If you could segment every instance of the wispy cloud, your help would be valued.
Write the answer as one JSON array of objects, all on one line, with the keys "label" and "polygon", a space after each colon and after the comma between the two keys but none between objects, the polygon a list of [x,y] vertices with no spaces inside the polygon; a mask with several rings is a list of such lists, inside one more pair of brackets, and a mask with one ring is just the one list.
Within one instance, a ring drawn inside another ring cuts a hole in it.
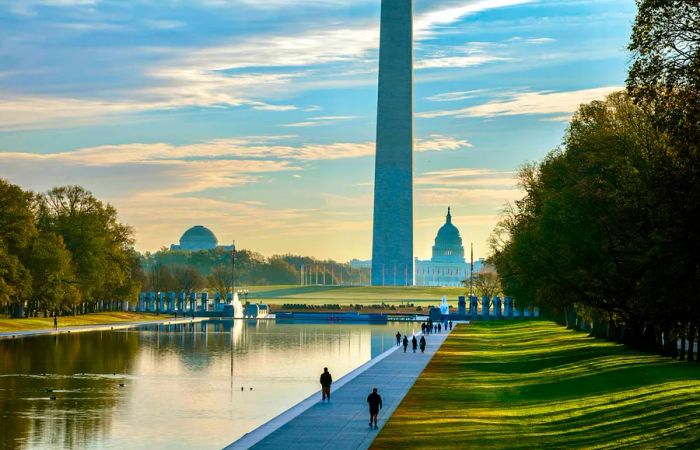
[{"label": "wispy cloud", "polygon": [[479,97],[481,95],[489,91],[488,89],[474,89],[476,90],[461,91],[442,93],[427,97],[428,100],[436,102],[446,102],[466,100]]},{"label": "wispy cloud", "polygon": [[352,120],[358,118],[358,116],[322,116],[318,117],[312,117],[306,120],[306,121],[290,123],[282,125],[285,127],[311,127],[331,125],[337,122],[342,121]]},{"label": "wispy cloud", "polygon": [[415,69],[434,69],[457,68],[462,68],[475,66],[500,61],[507,61],[511,58],[500,57],[491,55],[474,55],[470,56],[448,56],[444,57],[428,58],[417,61],[415,65]]},{"label": "wispy cloud", "polygon": [[499,99],[478,105],[458,109],[431,111],[421,113],[417,115],[424,118],[453,117],[461,118],[470,117],[488,117],[522,115],[561,115],[566,113],[570,114],[576,111],[580,104],[601,99],[612,92],[623,88],[619,86],[604,87],[563,92],[553,92],[549,91],[517,93],[510,95],[504,100]]}]

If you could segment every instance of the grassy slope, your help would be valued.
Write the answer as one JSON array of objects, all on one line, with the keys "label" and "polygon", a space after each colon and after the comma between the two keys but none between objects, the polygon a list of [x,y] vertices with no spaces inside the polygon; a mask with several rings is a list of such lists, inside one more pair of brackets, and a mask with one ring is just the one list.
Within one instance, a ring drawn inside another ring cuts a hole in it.
[{"label": "grassy slope", "polygon": [[[125,322],[149,321],[168,318],[173,316],[162,314],[158,316],[154,314],[146,314],[126,312],[114,312],[110,313],[91,314],[76,316],[58,317],[59,328],[65,327],[116,323]],[[0,332],[23,331],[41,329],[49,329],[53,327],[53,318],[38,318],[16,319],[0,318]]]},{"label": "grassy slope", "polygon": [[445,287],[356,287],[332,286],[272,286],[262,287],[249,288],[252,293],[250,299],[263,299],[268,303],[276,304],[289,303],[297,303],[320,304],[326,303],[345,304],[374,304],[383,302],[390,303],[398,303],[405,301],[421,303],[426,302],[438,304],[444,294],[451,303],[456,304],[458,295],[464,295],[465,288]]},{"label": "grassy slope", "polygon": [[374,443],[373,448],[600,448],[613,447],[648,448],[671,447],[700,448],[700,369],[698,365],[629,351],[617,345],[590,339],[585,334],[569,331],[548,322],[488,322],[459,326],[444,344],[408,394]]}]

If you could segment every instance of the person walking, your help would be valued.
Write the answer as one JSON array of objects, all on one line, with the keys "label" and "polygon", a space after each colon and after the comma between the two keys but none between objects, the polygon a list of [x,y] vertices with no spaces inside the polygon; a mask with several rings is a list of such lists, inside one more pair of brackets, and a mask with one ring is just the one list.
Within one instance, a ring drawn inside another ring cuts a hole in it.
[{"label": "person walking", "polygon": [[406,337],[405,334],[403,340],[403,344],[404,354],[407,351],[408,343],[407,335]]},{"label": "person walking", "polygon": [[326,400],[330,403],[330,394],[332,381],[332,377],[328,370],[328,368],[324,368],[324,372],[320,375],[320,383],[322,387],[322,401]]},{"label": "person walking", "polygon": [[54,312],[53,325],[54,330],[57,330],[58,326],[57,318],[57,314],[55,313]]},{"label": "person walking", "polygon": [[397,331],[396,336],[396,345],[399,346],[401,345],[401,333]]},{"label": "person walking", "polygon": [[449,321],[449,329],[451,332],[453,324],[452,321]]},{"label": "person walking", "polygon": [[425,333],[425,323],[421,323],[421,330],[424,335]]},{"label": "person walking", "polygon": [[438,333],[441,333],[442,329],[442,326],[439,322],[437,326],[438,328]]},{"label": "person walking", "polygon": [[382,401],[381,397],[378,393],[378,389],[374,387],[372,392],[367,398],[367,402],[369,405],[370,420],[369,423],[370,428],[378,429],[377,423],[378,413],[381,408],[382,410]]},{"label": "person walking", "polygon": [[424,336],[422,336],[420,340],[420,347],[421,353],[424,353],[426,346],[426,341]]},{"label": "person walking", "polygon": [[412,339],[412,348],[414,353],[416,353],[417,348],[418,344],[418,342],[415,336],[415,334]]}]

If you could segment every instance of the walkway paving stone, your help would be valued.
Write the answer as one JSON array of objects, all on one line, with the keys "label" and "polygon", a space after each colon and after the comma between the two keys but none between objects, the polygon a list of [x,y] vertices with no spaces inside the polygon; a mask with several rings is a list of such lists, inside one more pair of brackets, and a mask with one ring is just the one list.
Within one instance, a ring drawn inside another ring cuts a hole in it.
[{"label": "walkway paving stone", "polygon": [[[308,405],[305,410],[282,425],[273,423],[281,419],[276,418],[230,445],[227,449],[337,449],[367,449],[370,445],[430,360],[440,347],[449,334],[444,332],[440,334],[433,334],[426,336],[427,345],[425,354],[412,352],[410,345],[405,354],[402,348],[393,349],[379,361],[358,375],[353,373],[346,375],[353,378],[341,387],[333,391],[330,403],[320,403],[320,392],[312,399],[307,399]],[[368,406],[365,400],[375,386],[383,399],[383,409],[379,412],[378,430],[370,429]],[[275,430],[267,435],[269,429]]]}]

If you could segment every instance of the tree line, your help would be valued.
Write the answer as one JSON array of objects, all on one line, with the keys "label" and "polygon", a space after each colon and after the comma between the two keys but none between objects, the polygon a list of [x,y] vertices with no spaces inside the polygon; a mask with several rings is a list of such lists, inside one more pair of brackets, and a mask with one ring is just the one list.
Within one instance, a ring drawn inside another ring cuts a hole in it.
[{"label": "tree line", "polygon": [[133,232],[131,228],[118,222],[116,209],[98,200],[89,192],[78,186],[57,187],[41,195],[26,191],[0,178],[0,314],[8,314],[14,317],[56,314],[77,314],[117,308],[121,301],[133,299],[140,287],[141,267],[139,258],[133,247]]},{"label": "tree line", "polygon": [[143,290],[158,292],[181,291],[190,292],[206,288],[213,293],[220,293],[224,298],[234,284],[238,287],[272,285],[298,285],[302,283],[317,284],[333,285],[344,284],[359,284],[369,278],[366,270],[352,268],[348,263],[341,263],[331,260],[319,260],[315,258],[295,255],[276,255],[267,257],[250,250],[241,249],[236,252],[235,269],[232,270],[232,256],[230,252],[219,249],[196,251],[186,251],[162,249],[154,253],[145,253],[141,258],[144,275]]},{"label": "tree line", "polygon": [[505,293],[522,302],[538,304],[554,318],[571,327],[591,328],[591,334],[624,343],[635,348],[698,361],[693,348],[700,324],[700,160],[698,156],[700,140],[700,3],[674,0],[639,0],[630,47],[632,59],[625,91],[614,93],[604,100],[582,105],[572,118],[560,147],[549,153],[543,161],[524,165],[518,177],[526,196],[508,207],[491,237],[492,259],[500,275]]}]

